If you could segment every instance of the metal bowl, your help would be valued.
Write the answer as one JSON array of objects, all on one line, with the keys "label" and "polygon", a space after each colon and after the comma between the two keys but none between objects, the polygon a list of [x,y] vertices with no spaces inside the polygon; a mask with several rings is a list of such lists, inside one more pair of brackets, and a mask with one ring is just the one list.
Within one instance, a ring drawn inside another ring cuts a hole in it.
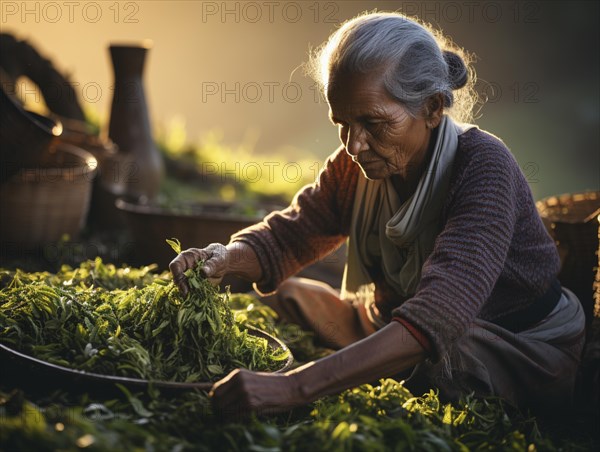
[{"label": "metal bowl", "polygon": [[[146,204],[129,199],[119,198],[115,204],[130,233],[131,239],[127,245],[132,255],[128,263],[135,265],[157,264],[160,270],[167,270],[170,262],[177,256],[165,240],[175,238],[179,239],[184,249],[192,247],[202,248],[212,243],[228,243],[232,234],[261,221],[265,214],[277,208],[264,205],[257,206],[256,214],[243,214],[243,206],[233,203],[221,202],[197,203],[169,208],[151,204]],[[223,280],[221,286],[230,286],[231,292],[245,292],[251,290],[251,283],[229,274]]]},{"label": "metal bowl", "polygon": [[[177,392],[193,390],[209,391],[214,383],[208,382],[182,382],[147,380],[135,378],[107,375],[83,371],[53,364],[36,358],[15,350],[3,344],[0,344],[0,364],[2,368],[2,383],[9,386],[13,386],[31,392],[47,393],[51,390],[61,389],[72,392],[106,396],[119,395],[120,391],[116,385],[121,384],[132,390],[145,390],[152,386],[165,392]],[[271,335],[259,329],[247,327],[250,334],[267,340],[270,347],[276,350],[287,350],[289,354],[287,359],[275,373],[280,373],[289,369],[293,363],[293,357],[291,352],[283,342]]]}]

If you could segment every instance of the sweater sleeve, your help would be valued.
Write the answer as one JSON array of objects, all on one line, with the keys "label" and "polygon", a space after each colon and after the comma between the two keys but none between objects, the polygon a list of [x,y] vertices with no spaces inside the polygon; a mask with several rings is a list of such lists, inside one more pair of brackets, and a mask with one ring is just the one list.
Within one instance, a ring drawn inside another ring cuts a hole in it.
[{"label": "sweater sleeve", "polygon": [[517,185],[521,183],[522,174],[516,162],[508,150],[499,140],[489,139],[470,154],[469,160],[460,175],[455,193],[451,194],[445,225],[435,241],[434,249],[422,268],[421,281],[414,296],[392,311],[393,316],[403,318],[427,336],[432,346],[432,359],[438,359],[446,353],[452,343],[464,334],[491,293],[502,271],[511,242],[518,214]]},{"label": "sweater sleeve", "polygon": [[241,241],[251,246],[256,253],[263,272],[263,279],[255,283],[255,289],[262,294],[273,292],[283,280],[296,273],[306,266],[326,256],[339,247],[347,237],[349,229],[358,172],[356,166],[341,147],[328,158],[315,183],[306,186],[297,193],[290,205],[284,210],[271,213],[261,222],[245,229],[232,236],[232,242]]}]

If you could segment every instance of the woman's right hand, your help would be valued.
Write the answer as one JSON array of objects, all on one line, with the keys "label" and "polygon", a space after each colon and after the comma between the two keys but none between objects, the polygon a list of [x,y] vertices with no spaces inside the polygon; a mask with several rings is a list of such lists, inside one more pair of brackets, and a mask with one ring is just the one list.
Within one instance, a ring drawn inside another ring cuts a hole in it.
[{"label": "woman's right hand", "polygon": [[214,285],[219,284],[224,276],[228,274],[236,275],[251,281],[258,281],[262,276],[262,271],[254,250],[247,244],[240,242],[234,242],[225,246],[219,243],[213,243],[202,249],[192,248],[183,251],[168,265],[173,276],[173,280],[184,298],[190,290],[185,272],[189,269],[194,268],[199,261],[205,262],[201,269],[202,274]]},{"label": "woman's right hand", "polygon": [[204,276],[214,285],[219,284],[228,271],[229,267],[229,252],[225,246],[219,243],[213,243],[202,249],[196,248],[191,248],[183,251],[169,264],[169,268],[173,276],[173,280],[184,298],[190,290],[185,272],[189,269],[194,268],[199,261],[204,261],[201,271]]}]

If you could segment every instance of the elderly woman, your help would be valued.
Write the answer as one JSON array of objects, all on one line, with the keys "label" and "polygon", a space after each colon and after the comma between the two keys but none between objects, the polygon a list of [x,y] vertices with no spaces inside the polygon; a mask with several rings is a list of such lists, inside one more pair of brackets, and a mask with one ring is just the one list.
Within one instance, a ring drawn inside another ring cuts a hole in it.
[{"label": "elderly woman", "polygon": [[[269,303],[311,329],[338,352],[282,375],[237,370],[215,384],[212,392],[217,409],[232,413],[241,410],[283,410],[377,379],[404,373],[413,392],[436,386],[447,399],[468,392],[499,395],[519,405],[542,409],[570,403],[584,332],[584,315],[577,299],[555,279],[560,265],[556,247],[544,229],[525,178],[504,142],[474,126],[454,122],[449,112],[462,119],[469,110],[473,79],[462,54],[440,35],[396,12],[362,15],[342,25],[316,55],[332,121],[338,128],[342,145],[327,160],[316,182],[302,189],[287,209],[267,216],[264,221],[233,236],[229,244],[184,251],[169,265],[182,294],[188,290],[183,272],[203,259],[205,276],[216,282],[229,273],[254,281],[256,290],[263,294],[274,293]],[[289,277],[348,240],[348,255],[341,295],[322,283]],[[467,110],[452,108],[457,100]]]}]

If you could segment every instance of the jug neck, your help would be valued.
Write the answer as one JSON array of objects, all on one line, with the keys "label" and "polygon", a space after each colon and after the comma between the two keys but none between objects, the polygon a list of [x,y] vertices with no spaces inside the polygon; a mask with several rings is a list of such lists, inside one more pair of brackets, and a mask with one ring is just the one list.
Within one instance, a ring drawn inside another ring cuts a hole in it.
[{"label": "jug neck", "polygon": [[146,54],[149,49],[143,46],[119,45],[110,45],[110,53],[112,61],[115,79],[117,81],[124,78],[141,77],[144,69]]}]

